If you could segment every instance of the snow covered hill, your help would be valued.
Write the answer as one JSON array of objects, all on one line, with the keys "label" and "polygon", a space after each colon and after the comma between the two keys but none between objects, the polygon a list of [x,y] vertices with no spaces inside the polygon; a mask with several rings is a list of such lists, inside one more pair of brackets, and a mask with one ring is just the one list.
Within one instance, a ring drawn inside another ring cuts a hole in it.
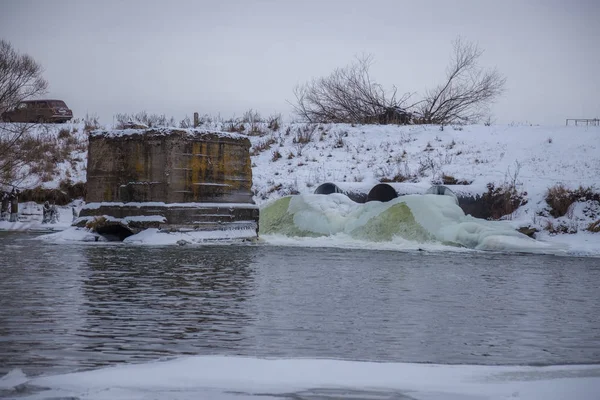
[{"label": "snow covered hill", "polygon": [[[565,190],[590,189],[592,194],[600,194],[600,127],[505,125],[434,126],[430,125],[371,125],[279,123],[238,120],[234,122],[214,121],[203,123],[202,128],[233,131],[248,135],[252,143],[253,188],[256,202],[260,205],[285,195],[313,192],[318,185],[325,182],[353,182],[368,188],[381,181],[408,182],[425,191],[430,185],[449,182],[468,185],[454,187],[467,193],[484,194],[491,183],[494,187],[511,186],[524,197],[526,204],[503,218],[514,222],[515,226],[529,226],[552,232],[583,232],[600,218],[600,203],[592,197],[575,202],[564,216],[554,218],[545,199],[549,189],[558,187]],[[44,187],[56,186],[67,177],[74,182],[85,179],[85,162],[60,162],[60,173],[51,180],[43,183]],[[58,132],[67,130],[76,134],[85,131],[80,121],[76,124],[46,125],[40,128],[58,137]],[[597,233],[592,240],[600,240]]]}]

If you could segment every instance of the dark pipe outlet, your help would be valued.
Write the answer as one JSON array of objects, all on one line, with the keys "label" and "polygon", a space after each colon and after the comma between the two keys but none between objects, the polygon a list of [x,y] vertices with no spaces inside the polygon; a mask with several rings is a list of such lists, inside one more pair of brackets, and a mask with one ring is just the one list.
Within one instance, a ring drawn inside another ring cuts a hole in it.
[{"label": "dark pipe outlet", "polygon": [[96,228],[96,232],[110,241],[122,241],[129,236],[134,235],[132,231],[124,226],[118,223],[114,224],[107,224]]},{"label": "dark pipe outlet", "polygon": [[394,188],[388,184],[384,183],[381,183],[374,186],[370,191],[367,196],[367,202],[372,201],[376,201],[387,202],[392,200],[398,197],[398,194]]},{"label": "dark pipe outlet", "polygon": [[315,194],[324,194],[326,195],[334,193],[343,193],[339,188],[339,187],[332,183],[323,183],[317,187],[314,193]]}]

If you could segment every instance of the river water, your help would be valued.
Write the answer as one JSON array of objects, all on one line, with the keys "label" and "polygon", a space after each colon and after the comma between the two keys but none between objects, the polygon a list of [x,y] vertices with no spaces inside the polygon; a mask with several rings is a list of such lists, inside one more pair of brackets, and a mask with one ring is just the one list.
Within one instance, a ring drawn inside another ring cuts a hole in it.
[{"label": "river water", "polygon": [[600,259],[476,252],[409,252],[321,248],[281,247],[266,245],[224,245],[168,247],[87,244],[51,244],[22,233],[0,233],[0,376],[18,367],[28,375],[69,372],[119,363],[135,363],[182,355],[235,355],[284,358],[323,358],[452,364],[521,364],[532,365],[600,363]]}]

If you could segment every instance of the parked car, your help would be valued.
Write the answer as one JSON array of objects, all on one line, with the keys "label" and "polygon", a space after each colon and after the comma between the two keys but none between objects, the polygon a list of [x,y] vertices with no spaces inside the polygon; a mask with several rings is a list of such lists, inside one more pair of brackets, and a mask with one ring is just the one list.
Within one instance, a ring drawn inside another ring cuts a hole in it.
[{"label": "parked car", "polygon": [[62,100],[50,100],[33,100],[21,101],[14,109],[6,111],[1,115],[1,119],[6,122],[41,122],[62,123],[72,119],[73,116],[72,112]]}]

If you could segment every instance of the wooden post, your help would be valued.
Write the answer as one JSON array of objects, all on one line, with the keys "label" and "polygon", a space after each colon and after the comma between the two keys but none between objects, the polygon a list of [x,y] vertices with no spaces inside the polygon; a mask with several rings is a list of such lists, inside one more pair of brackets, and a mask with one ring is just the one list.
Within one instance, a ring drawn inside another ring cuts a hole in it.
[{"label": "wooden post", "polygon": [[198,112],[194,112],[194,119],[193,124],[194,128],[198,127],[199,125],[199,114]]}]

